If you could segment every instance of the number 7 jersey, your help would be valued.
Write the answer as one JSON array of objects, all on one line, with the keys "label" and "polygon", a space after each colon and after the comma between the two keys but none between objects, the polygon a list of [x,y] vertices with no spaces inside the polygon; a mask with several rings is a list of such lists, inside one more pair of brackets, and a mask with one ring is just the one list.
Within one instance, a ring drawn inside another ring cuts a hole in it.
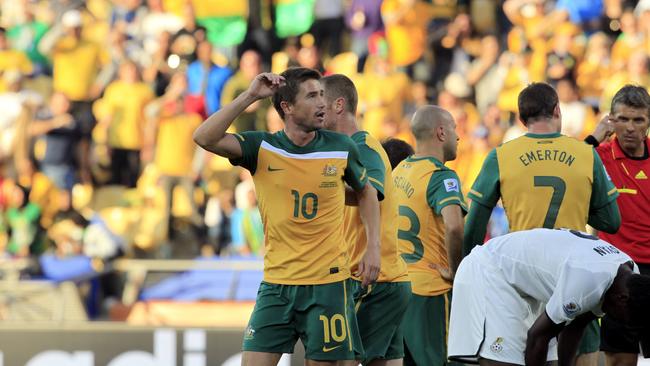
[{"label": "number 7 jersey", "polygon": [[235,135],[242,149],[242,158],[230,160],[235,165],[239,165],[250,170],[254,180],[260,211],[264,225],[265,243],[264,268],[264,281],[275,284],[298,285],[316,285],[341,281],[350,277],[349,264],[343,229],[345,182],[357,191],[362,190],[367,181],[366,169],[361,164],[357,147],[349,137],[335,132],[319,130],[313,140],[304,146],[296,146],[283,131],[273,134],[262,132],[246,132]]},{"label": "number 7 jersey", "polygon": [[479,174],[468,195],[471,199],[491,208],[501,199],[509,221],[510,231],[516,231],[537,228],[566,228],[584,231],[588,221],[589,211],[603,207],[616,199],[618,192],[610,180],[598,155],[590,145],[576,139],[559,134],[533,134],[529,133],[495,148],[489,153]]}]

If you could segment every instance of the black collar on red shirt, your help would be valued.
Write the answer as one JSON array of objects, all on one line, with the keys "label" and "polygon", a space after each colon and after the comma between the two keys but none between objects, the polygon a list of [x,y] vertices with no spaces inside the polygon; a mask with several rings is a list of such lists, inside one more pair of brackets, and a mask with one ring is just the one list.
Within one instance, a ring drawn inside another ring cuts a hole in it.
[{"label": "black collar on red shirt", "polygon": [[650,156],[648,150],[648,143],[650,138],[646,138],[644,145],[644,152],[643,156],[639,157],[634,157],[629,155],[621,148],[619,143],[617,139],[615,139],[615,142],[611,144],[612,148],[612,152],[615,159],[622,159],[626,158],[630,160],[637,160],[639,161],[648,159]]}]

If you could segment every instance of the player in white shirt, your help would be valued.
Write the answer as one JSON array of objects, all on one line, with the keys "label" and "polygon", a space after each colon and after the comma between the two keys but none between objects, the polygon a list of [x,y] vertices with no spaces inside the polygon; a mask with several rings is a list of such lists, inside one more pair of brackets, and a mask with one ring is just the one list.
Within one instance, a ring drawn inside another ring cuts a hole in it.
[{"label": "player in white shirt", "polygon": [[449,360],[486,365],[544,365],[547,361],[558,360],[560,365],[574,364],[578,345],[585,327],[590,321],[607,313],[623,321],[650,325],[648,311],[650,307],[650,277],[639,275],[637,267],[629,256],[608,243],[588,234],[571,230],[536,229],[512,233],[492,239],[484,245],[476,247],[462,262],[454,280],[449,336]]}]

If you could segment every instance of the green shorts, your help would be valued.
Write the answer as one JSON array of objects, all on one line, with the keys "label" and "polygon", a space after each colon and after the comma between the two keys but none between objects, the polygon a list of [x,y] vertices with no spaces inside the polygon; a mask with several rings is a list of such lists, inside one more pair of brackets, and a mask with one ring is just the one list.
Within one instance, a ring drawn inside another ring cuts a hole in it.
[{"label": "green shorts", "polygon": [[284,285],[262,282],[258,291],[256,303],[243,339],[243,351],[275,353],[292,353],[296,342],[300,338],[305,348],[305,357],[310,360],[321,361],[350,360],[362,359],[363,349],[354,312],[354,307],[350,280],[320,285]]},{"label": "green shorts", "polygon": [[600,347],[600,329],[599,320],[597,319],[589,323],[586,327],[578,349],[578,355],[587,354],[599,351]]},{"label": "green shorts", "polygon": [[448,292],[437,296],[422,296],[413,294],[402,323],[404,335],[405,350],[404,365],[461,365],[447,361],[447,340],[449,313],[451,302],[451,291]]},{"label": "green shorts", "polygon": [[403,334],[401,327],[402,320],[411,297],[411,287],[410,282],[379,283],[363,288],[359,281],[353,281],[354,297],[357,320],[365,353],[362,363],[365,365],[376,359],[400,359],[404,357]]}]

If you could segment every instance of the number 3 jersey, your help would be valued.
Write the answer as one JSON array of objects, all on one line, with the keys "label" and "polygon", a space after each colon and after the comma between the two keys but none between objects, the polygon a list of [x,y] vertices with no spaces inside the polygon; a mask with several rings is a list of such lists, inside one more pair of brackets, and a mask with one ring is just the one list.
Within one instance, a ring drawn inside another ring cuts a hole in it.
[{"label": "number 3 jersey", "polygon": [[591,146],[581,141],[559,134],[533,134],[529,133],[495,148],[489,153],[479,174],[468,195],[470,199],[489,207],[494,207],[500,197],[507,215],[511,231],[516,231],[542,227],[551,228],[567,228],[579,230],[585,230],[590,210],[602,208],[617,198],[618,193],[608,176],[599,157]]},{"label": "number 3 jersey", "polygon": [[283,131],[272,134],[264,132],[246,132],[235,135],[242,149],[242,158],[230,160],[235,165],[239,165],[249,170],[253,176],[260,211],[264,225],[265,241],[264,270],[264,281],[277,284],[300,285],[313,285],[337,282],[350,277],[343,228],[343,218],[345,195],[345,182],[359,192],[367,182],[366,170],[360,162],[358,150],[354,142],[347,136],[334,132],[318,130],[314,139],[304,146],[296,146]]},{"label": "number 3 jersey", "polygon": [[422,296],[433,296],[441,294],[451,289],[451,284],[442,279],[438,271],[430,267],[433,263],[448,268],[447,253],[445,239],[445,229],[441,212],[443,208],[449,205],[459,205],[466,214],[466,205],[463,198],[459,179],[454,171],[446,167],[437,159],[430,157],[415,158],[411,156],[400,163],[394,170],[392,175],[398,199],[399,209],[399,228],[398,232],[399,252],[407,264],[409,276],[411,280],[413,293]]}]

